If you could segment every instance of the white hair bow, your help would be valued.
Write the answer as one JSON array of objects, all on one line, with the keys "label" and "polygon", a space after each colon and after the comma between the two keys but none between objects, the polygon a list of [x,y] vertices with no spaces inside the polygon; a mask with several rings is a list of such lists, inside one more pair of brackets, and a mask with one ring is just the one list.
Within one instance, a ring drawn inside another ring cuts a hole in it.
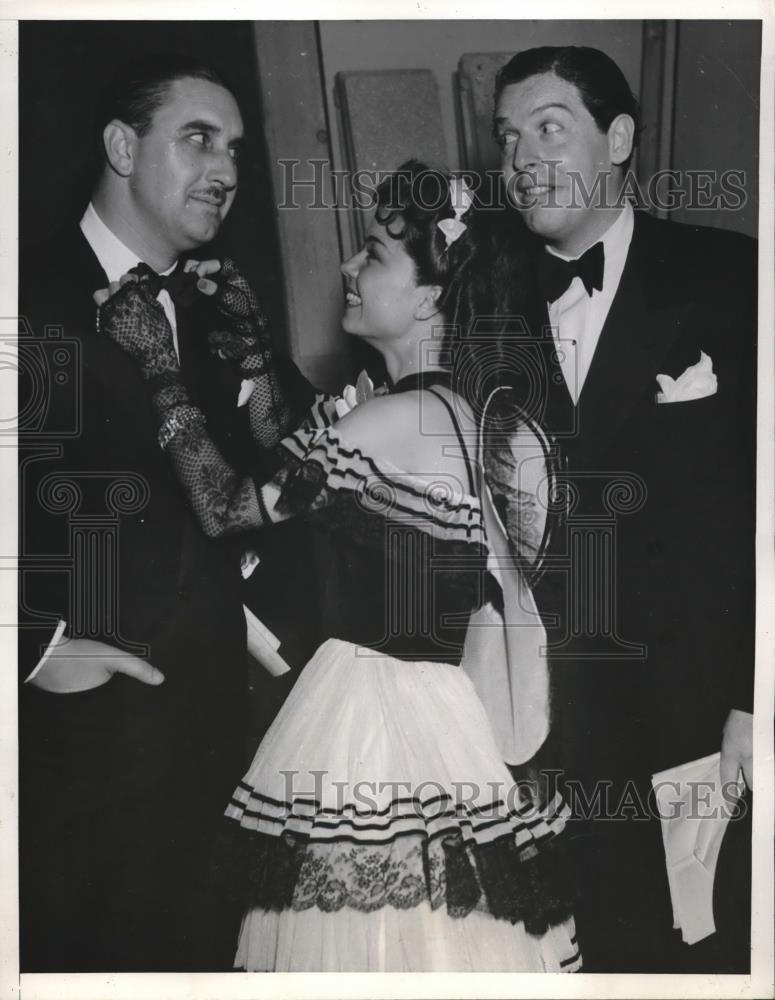
[{"label": "white hair bow", "polygon": [[465,180],[461,178],[451,177],[449,182],[450,188],[450,197],[454,213],[454,218],[449,218],[437,222],[437,226],[444,234],[446,242],[445,251],[460,237],[467,227],[461,220],[463,215],[470,209],[473,203],[472,193]]}]

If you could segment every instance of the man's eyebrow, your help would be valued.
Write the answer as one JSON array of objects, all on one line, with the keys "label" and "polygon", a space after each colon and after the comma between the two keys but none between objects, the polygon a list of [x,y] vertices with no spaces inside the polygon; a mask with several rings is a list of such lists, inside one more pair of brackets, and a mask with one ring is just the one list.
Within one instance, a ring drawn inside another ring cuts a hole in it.
[{"label": "man's eyebrow", "polygon": [[[203,119],[196,119],[183,124],[178,131],[181,134],[196,132],[200,132],[212,136],[220,135],[223,131],[221,127]],[[244,135],[240,135],[229,141],[229,148],[242,148],[245,144],[245,139]]]},{"label": "man's eyebrow", "polygon": [[366,245],[375,243],[386,249],[386,244],[378,236],[374,235],[370,235],[366,237],[365,241]]},{"label": "man's eyebrow", "polygon": [[565,111],[572,115],[573,113],[572,109],[568,106],[560,102],[548,102],[531,110],[530,115],[534,115],[550,109],[557,109]]},{"label": "man's eyebrow", "polygon": [[[549,102],[532,109],[529,113],[529,117],[551,109],[557,109],[562,110],[572,115],[574,114],[573,110],[568,106],[560,102]],[[507,117],[502,116],[494,118],[494,127],[507,126],[511,124],[511,119]]]},{"label": "man's eyebrow", "polygon": [[195,131],[204,132],[210,134],[217,134],[222,130],[211,122],[203,119],[195,119],[186,123],[180,127],[179,131]]}]

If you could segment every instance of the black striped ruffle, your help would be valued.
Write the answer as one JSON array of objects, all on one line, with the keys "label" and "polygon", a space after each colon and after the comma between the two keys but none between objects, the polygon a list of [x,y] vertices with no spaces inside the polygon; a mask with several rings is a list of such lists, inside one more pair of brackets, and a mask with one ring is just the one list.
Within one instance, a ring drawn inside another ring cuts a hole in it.
[{"label": "black striped ruffle", "polygon": [[439,538],[454,539],[482,545],[486,544],[479,500],[459,491],[456,484],[441,476],[422,476],[401,471],[383,460],[376,460],[344,442],[335,428],[302,428],[282,441],[280,447],[296,466],[282,479],[282,495],[277,508],[289,513],[299,513],[313,505],[316,497],[324,491],[334,495],[341,493],[351,496],[363,512],[401,519],[411,518],[413,523]]},{"label": "black striped ruffle", "polygon": [[323,806],[315,799],[296,795],[291,801],[274,799],[241,780],[226,812],[227,818],[234,820],[246,829],[274,836],[286,834],[329,843],[347,840],[359,843],[386,844],[406,835],[421,835],[430,842],[459,832],[467,844],[484,844],[509,837],[520,851],[528,851],[563,830],[569,811],[558,793],[544,810],[533,807],[530,802],[521,802],[508,810],[500,798],[475,806],[469,803],[456,807],[452,795],[447,792],[426,796],[394,797],[380,809],[372,808],[360,809],[352,802],[343,803],[341,810]]}]

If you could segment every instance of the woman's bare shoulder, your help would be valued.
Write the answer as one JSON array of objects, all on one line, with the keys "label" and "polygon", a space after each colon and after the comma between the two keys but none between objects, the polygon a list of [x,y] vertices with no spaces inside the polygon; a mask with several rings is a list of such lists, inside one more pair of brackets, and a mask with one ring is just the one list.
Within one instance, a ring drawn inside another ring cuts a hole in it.
[{"label": "woman's bare shoulder", "polygon": [[[448,410],[440,400],[427,391],[410,391],[391,396],[376,397],[352,410],[337,423],[337,427],[348,443],[376,458],[382,457],[398,468],[410,473],[422,474],[449,471],[459,475],[462,458],[454,456],[459,450],[459,442]],[[456,404],[458,398],[452,393],[444,393],[463,431],[469,456],[474,453],[474,437],[468,433],[474,426],[468,414],[458,414]]]},{"label": "woman's bare shoulder", "polygon": [[336,427],[350,443],[372,453],[382,451],[392,442],[407,442],[417,433],[419,413],[419,393],[403,393],[395,395],[389,395],[374,397],[353,409],[337,422]]}]

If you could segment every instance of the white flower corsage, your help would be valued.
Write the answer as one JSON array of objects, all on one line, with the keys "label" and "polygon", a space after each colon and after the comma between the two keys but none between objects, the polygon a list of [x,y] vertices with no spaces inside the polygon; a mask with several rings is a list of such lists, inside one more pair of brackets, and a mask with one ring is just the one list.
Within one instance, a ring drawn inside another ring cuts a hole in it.
[{"label": "white flower corsage", "polygon": [[437,226],[445,236],[446,245],[445,252],[465,231],[468,227],[462,221],[462,216],[466,214],[473,204],[473,198],[469,187],[464,179],[452,176],[449,181],[450,189],[450,198],[454,213],[454,218],[448,218],[437,222]]},{"label": "white flower corsage", "polygon": [[355,386],[349,384],[345,386],[340,397],[335,400],[335,406],[337,417],[342,418],[353,409],[374,396],[383,395],[386,391],[384,386],[376,390],[372,381],[364,369],[358,377]]}]

